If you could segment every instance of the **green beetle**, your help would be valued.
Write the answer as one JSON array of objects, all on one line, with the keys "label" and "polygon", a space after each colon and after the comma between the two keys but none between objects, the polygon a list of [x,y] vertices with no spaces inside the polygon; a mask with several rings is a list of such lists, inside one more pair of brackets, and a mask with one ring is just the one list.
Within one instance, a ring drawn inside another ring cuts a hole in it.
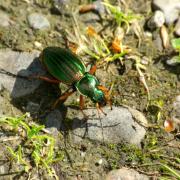
[{"label": "green beetle", "polygon": [[46,77],[38,76],[35,77],[49,82],[56,83],[62,83],[66,84],[71,87],[71,88],[61,95],[61,97],[57,100],[53,106],[54,108],[58,103],[60,101],[64,101],[68,98],[67,97],[74,93],[77,90],[80,94],[80,109],[83,110],[84,103],[83,98],[83,96],[89,97],[96,105],[97,109],[104,113],[101,108],[101,106],[105,105],[107,101],[110,105],[109,93],[108,89],[100,85],[99,81],[97,79],[93,74],[94,74],[96,70],[96,66],[94,64],[88,73],[86,70],[86,67],[82,61],[74,54],[69,50],[58,47],[46,47],[42,52],[40,56],[40,59],[42,63],[46,68],[48,72],[52,75],[54,79],[50,79]]}]

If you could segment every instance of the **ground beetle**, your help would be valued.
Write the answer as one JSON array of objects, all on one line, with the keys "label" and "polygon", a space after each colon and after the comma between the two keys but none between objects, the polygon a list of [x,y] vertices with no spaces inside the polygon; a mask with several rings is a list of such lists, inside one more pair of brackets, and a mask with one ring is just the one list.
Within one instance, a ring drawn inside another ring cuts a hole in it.
[{"label": "ground beetle", "polygon": [[57,105],[59,101],[64,101],[72,94],[77,90],[80,94],[80,109],[83,110],[84,103],[83,96],[89,97],[96,105],[98,112],[100,111],[105,114],[102,109],[101,107],[107,103],[107,102],[111,105],[109,97],[109,93],[108,89],[100,85],[99,81],[97,79],[93,74],[95,73],[96,69],[96,65],[92,66],[89,72],[87,72],[86,67],[82,61],[73,53],[69,50],[58,47],[46,47],[42,52],[40,56],[40,60],[47,70],[53,77],[53,79],[47,78],[49,77],[39,76],[34,76],[34,78],[42,79],[43,80],[54,83],[62,83],[66,84],[71,87],[70,88],[60,96],[54,104],[53,107]]}]

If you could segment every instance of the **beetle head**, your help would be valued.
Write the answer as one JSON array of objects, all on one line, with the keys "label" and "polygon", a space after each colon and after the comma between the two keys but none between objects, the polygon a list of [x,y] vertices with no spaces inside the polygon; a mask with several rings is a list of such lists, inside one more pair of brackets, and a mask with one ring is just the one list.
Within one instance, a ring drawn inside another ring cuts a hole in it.
[{"label": "beetle head", "polygon": [[98,103],[102,106],[105,106],[106,104],[106,100],[104,92],[100,89],[98,89],[96,88],[94,92],[93,101]]}]

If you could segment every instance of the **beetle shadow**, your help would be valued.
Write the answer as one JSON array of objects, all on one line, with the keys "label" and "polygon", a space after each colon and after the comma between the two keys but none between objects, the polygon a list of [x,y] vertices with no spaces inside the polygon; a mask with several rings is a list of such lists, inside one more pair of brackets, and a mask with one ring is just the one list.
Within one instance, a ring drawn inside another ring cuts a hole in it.
[{"label": "beetle shadow", "polygon": [[[31,116],[32,117],[34,121],[38,121],[38,123],[45,125],[45,119],[48,114],[52,112],[51,107],[58,97],[60,96],[61,92],[57,84],[56,85],[52,84],[49,83],[42,80],[34,79],[33,79],[29,77],[33,75],[50,76],[45,70],[40,61],[38,57],[33,59],[31,63],[25,68],[20,69],[17,73],[14,74],[4,70],[3,72],[7,77],[7,78],[11,79],[11,86],[10,94],[11,104],[22,112],[24,113],[26,112],[30,112]],[[60,109],[59,109],[62,114],[63,117],[66,117],[67,109],[66,107],[62,105]]]}]

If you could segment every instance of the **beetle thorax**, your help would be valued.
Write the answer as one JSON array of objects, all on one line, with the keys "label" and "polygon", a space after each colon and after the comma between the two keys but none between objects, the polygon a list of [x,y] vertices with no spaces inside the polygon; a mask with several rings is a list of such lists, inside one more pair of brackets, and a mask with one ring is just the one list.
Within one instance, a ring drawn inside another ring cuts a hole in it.
[{"label": "beetle thorax", "polygon": [[80,93],[81,94],[88,97],[93,101],[95,102],[99,102],[103,100],[104,98],[104,93],[100,90],[98,89],[99,83],[99,82],[96,77],[88,73],[85,73],[83,77],[83,78],[80,79],[75,85],[76,88]]}]

